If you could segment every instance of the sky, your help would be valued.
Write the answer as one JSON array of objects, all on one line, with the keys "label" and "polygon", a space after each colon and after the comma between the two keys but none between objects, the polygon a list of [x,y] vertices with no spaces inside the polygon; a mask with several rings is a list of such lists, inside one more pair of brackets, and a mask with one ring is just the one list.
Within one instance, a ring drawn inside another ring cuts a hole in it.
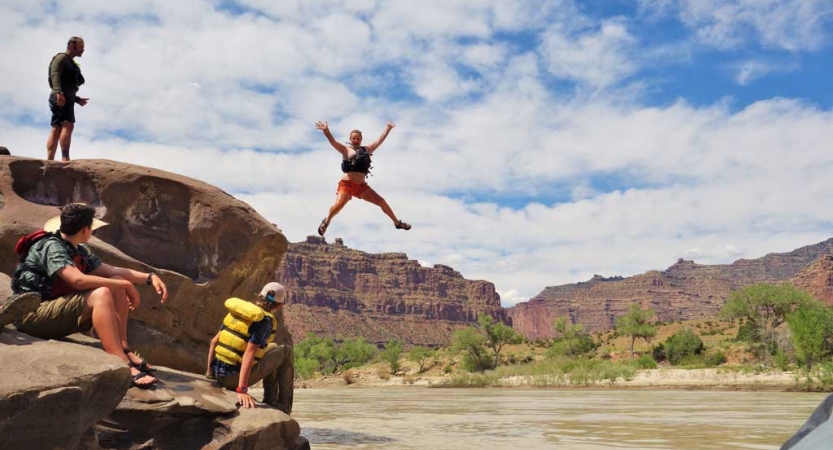
[{"label": "sky", "polygon": [[86,53],[78,60],[87,81],[78,94],[91,100],[79,108],[71,152],[73,159],[104,158],[158,168],[204,180],[243,200],[281,228],[291,243],[313,234],[335,198],[341,159],[313,124],[327,120],[338,141],[347,141],[350,129],[362,129],[366,145],[378,138],[388,121],[397,124],[375,155],[369,183],[413,229],[397,230],[378,207],[354,198],[333,221],[325,237],[366,252],[403,252],[425,265],[448,264],[467,278],[493,281],[505,307],[527,300],[549,286],[584,281],[594,276],[627,276],[666,268],[681,257],[704,264],[722,264],[817,243],[833,236],[833,208],[828,207],[833,184],[833,2],[826,0],[423,0],[419,2],[368,0],[133,0],[0,1],[0,32],[6,48],[0,63],[0,143],[16,155],[43,158],[49,126],[47,64],[72,35],[84,37]]}]

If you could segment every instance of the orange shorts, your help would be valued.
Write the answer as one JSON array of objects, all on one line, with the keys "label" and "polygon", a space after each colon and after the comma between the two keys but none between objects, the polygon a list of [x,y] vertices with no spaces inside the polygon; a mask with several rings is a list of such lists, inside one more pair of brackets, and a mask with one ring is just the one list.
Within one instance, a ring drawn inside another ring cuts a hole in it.
[{"label": "orange shorts", "polygon": [[347,180],[341,180],[338,184],[336,195],[340,195],[343,191],[353,196],[361,199],[364,194],[369,186],[365,183],[358,183]]}]

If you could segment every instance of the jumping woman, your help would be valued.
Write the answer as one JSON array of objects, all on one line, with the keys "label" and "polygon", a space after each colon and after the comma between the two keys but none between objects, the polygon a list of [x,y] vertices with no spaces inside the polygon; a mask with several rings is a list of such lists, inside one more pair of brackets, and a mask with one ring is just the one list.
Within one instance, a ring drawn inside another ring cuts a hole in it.
[{"label": "jumping woman", "polygon": [[386,201],[367,184],[366,179],[371,167],[371,155],[384,141],[391,130],[395,125],[389,122],[380,137],[374,142],[366,146],[361,146],[362,134],[358,129],[350,132],[349,141],[347,145],[337,142],[328,128],[328,123],[319,121],[315,125],[317,129],[322,130],[332,147],[342,155],[342,170],[344,174],[338,184],[335,203],[330,207],[328,216],[323,219],[318,229],[319,235],[323,236],[333,217],[354,197],[359,198],[379,206],[392,221],[397,229],[410,230],[411,225],[398,219]]}]

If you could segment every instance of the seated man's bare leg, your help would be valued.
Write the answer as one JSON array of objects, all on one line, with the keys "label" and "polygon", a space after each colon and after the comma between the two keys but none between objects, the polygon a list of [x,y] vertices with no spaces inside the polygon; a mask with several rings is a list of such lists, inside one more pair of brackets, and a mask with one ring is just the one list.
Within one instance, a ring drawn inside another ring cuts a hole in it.
[{"label": "seated man's bare leg", "polygon": [[[102,287],[88,292],[86,296],[86,303],[82,319],[92,319],[93,326],[102,344],[104,351],[117,357],[129,365],[130,361],[123,350],[119,336],[118,321],[113,293],[110,289]],[[155,377],[148,375],[135,381],[139,385],[151,384],[156,381]],[[131,366],[131,374],[136,375],[141,372]]]},{"label": "seated man's bare leg", "polygon": [[[127,295],[124,290],[113,291],[115,310],[118,322],[118,333],[122,349],[130,349],[130,347],[127,336],[129,308],[129,303]],[[144,361],[131,351],[125,353],[129,361],[133,365],[139,366]],[[154,369],[150,364],[146,364],[147,369]],[[125,279],[116,275],[113,279]]]}]

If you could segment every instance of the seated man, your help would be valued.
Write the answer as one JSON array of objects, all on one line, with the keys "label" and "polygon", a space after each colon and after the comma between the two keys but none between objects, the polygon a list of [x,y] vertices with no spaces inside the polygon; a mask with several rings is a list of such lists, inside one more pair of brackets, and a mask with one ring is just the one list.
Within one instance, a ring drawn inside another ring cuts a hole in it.
[{"label": "seated man", "polygon": [[158,380],[149,373],[155,370],[129,348],[127,337],[128,311],[139,307],[141,299],[133,283],[146,283],[153,286],[163,302],[167,299],[167,287],[154,272],[146,273],[105,264],[85,246],[95,229],[107,224],[94,218],[95,209],[85,204],[76,203],[63,206],[60,216],[52,219],[43,226],[49,234],[33,243],[27,251],[16,271],[12,283],[15,293],[38,292],[42,298],[38,308],[14,323],[18,330],[39,338],[48,339],[60,338],[76,332],[85,332],[94,329],[105,351],[117,357],[129,365],[132,375],[131,386],[147,388]]},{"label": "seated man", "polygon": [[279,314],[285,300],[285,287],[278,283],[272,282],[263,287],[256,304],[233,298],[226,300],[226,307],[229,311],[218,334],[211,340],[208,357],[207,377],[216,379],[224,388],[237,391],[238,403],[247,408],[255,407],[255,400],[248,392],[248,386],[262,380],[264,389],[264,402],[290,415],[293,401],[294,359],[292,346],[273,343],[279,320],[274,315]]}]

